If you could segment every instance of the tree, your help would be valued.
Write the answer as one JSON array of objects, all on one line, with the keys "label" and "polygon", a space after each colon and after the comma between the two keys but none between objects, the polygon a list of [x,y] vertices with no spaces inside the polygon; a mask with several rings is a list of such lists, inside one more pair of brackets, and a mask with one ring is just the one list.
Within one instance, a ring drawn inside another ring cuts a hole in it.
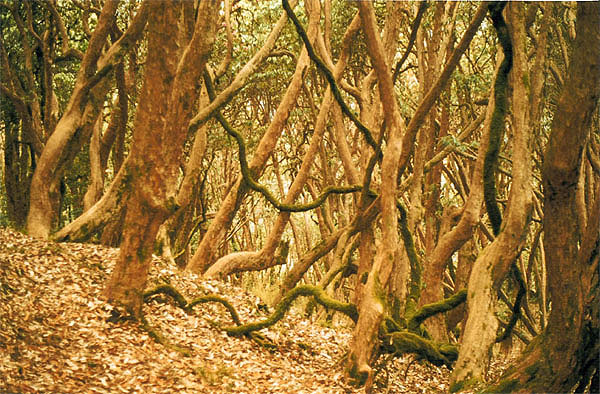
[{"label": "tree", "polygon": [[[187,19],[191,15],[183,11],[188,5],[184,2],[173,4],[162,2],[153,2],[150,7],[148,34],[148,52],[140,103],[134,127],[133,143],[126,170],[129,191],[125,204],[126,212],[120,254],[115,268],[107,285],[106,292],[107,298],[124,307],[129,315],[141,317],[142,294],[144,290],[152,252],[159,226],[176,208],[175,201],[177,170],[187,133],[187,126],[193,114],[194,104],[199,93],[201,73],[209,57],[215,37],[218,6],[217,1],[205,1],[198,6],[196,19],[193,23]],[[179,30],[194,26],[189,30]]]},{"label": "tree", "polygon": [[[435,364],[451,367],[454,392],[481,385],[496,342],[506,349],[513,337],[529,347],[519,363],[492,391],[582,390],[597,377],[598,223],[600,137],[598,133],[597,5],[562,3],[429,3],[316,1],[274,3],[261,8],[246,0],[120,3],[108,0],[99,8],[87,3],[64,4],[49,2],[1,3],[2,119],[6,216],[36,236],[61,241],[88,240],[121,246],[119,258],[104,293],[125,314],[141,319],[142,298],[153,252],[206,278],[226,279],[246,287],[260,286],[276,312],[265,322],[234,327],[227,332],[247,335],[279,320],[298,296],[312,297],[307,312],[321,306],[343,313],[356,323],[345,366],[351,379],[371,390],[376,383],[376,360],[384,353],[411,354]],[[564,336],[565,327],[577,336]]]},{"label": "tree", "polygon": [[146,19],[146,7],[142,6],[127,32],[104,54],[101,52],[114,21],[114,15],[118,5],[118,1],[107,1],[102,10],[96,28],[92,34],[87,50],[83,56],[80,70],[64,114],[51,132],[38,161],[31,181],[29,213],[27,219],[27,229],[30,235],[42,238],[48,238],[58,215],[57,206],[60,180],[66,168],[84,143],[90,136],[108,88],[106,77],[120,58],[139,37],[143,31]]},{"label": "tree", "polygon": [[542,176],[544,184],[544,244],[548,268],[548,286],[552,307],[545,331],[531,343],[515,366],[507,371],[498,384],[489,388],[489,392],[513,392],[528,393],[544,391],[559,392],[575,391],[582,392],[592,380],[590,389],[596,388],[598,381],[597,357],[598,353],[598,249],[600,240],[599,199],[597,179],[595,198],[591,204],[586,227],[578,221],[576,192],[586,145],[590,137],[590,129],[600,93],[600,65],[596,50],[600,44],[600,8],[597,3],[579,3],[577,7],[576,35],[567,76],[558,102],[546,151]]}]

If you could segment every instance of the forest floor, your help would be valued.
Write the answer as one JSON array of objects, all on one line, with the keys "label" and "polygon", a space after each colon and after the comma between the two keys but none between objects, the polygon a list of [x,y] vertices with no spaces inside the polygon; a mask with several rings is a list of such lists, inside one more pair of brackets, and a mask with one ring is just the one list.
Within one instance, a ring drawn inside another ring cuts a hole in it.
[{"label": "forest floor", "polygon": [[[299,309],[294,309],[277,324],[260,332],[275,346],[268,349],[247,338],[229,336],[218,327],[232,325],[230,316],[222,305],[209,303],[197,306],[191,314],[186,313],[165,296],[157,296],[144,306],[144,313],[150,325],[159,331],[172,344],[189,349],[191,355],[185,356],[158,343],[138,323],[110,323],[112,307],[102,299],[102,289],[114,265],[118,250],[91,244],[41,242],[5,228],[0,228],[0,393],[353,393],[363,392],[347,384],[344,378],[343,360],[351,337],[351,324],[336,324],[333,328],[303,317]],[[227,283],[201,280],[198,276],[177,269],[156,258],[151,270],[148,288],[165,283],[174,286],[188,299],[211,293],[224,297],[235,306],[243,322],[263,320],[267,315],[259,298]],[[375,393],[444,393],[448,386],[449,370],[413,361],[412,355],[390,359],[382,357],[379,363]],[[491,374],[496,375],[506,367],[507,361],[493,363]]]}]

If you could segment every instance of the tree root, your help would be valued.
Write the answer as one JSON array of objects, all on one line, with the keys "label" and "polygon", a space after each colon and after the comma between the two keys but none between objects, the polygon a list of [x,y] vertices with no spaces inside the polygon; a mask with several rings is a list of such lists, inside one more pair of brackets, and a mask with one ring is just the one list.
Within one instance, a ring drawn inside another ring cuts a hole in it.
[{"label": "tree root", "polygon": [[415,354],[437,366],[445,365],[451,367],[453,363],[458,358],[458,350],[456,346],[444,343],[438,343],[434,341],[426,339],[419,335],[405,330],[400,332],[395,332],[388,335],[389,343],[395,354],[399,355],[409,353]]},{"label": "tree root", "polygon": [[[227,309],[232,319],[236,326],[220,327],[229,334],[234,335],[244,335],[252,339],[262,346],[268,348],[273,348],[274,346],[267,338],[258,333],[254,332],[272,325],[282,319],[291,306],[292,302],[299,296],[313,296],[316,301],[323,306],[343,313],[350,317],[355,323],[358,317],[357,309],[353,304],[349,304],[338,301],[330,297],[320,288],[315,286],[305,285],[299,286],[291,290],[282,300],[278,305],[272,315],[263,321],[251,323],[243,324],[234,306],[224,298],[218,295],[212,294],[198,297],[188,302],[182,294],[172,286],[167,284],[163,284],[144,293],[144,301],[146,302],[153,296],[159,294],[164,294],[170,297],[175,301],[176,305],[187,313],[192,313],[193,307],[199,304],[212,302],[221,304]],[[142,322],[146,331],[158,342],[170,348],[175,345],[169,344],[156,330],[152,329],[144,319]]]},{"label": "tree root", "polygon": [[201,296],[194,299],[186,306],[191,310],[195,306],[199,304],[212,302],[221,304],[227,309],[232,319],[236,325],[242,325],[239,315],[233,305],[228,301],[224,298],[217,295],[211,294],[209,295]]},{"label": "tree root", "polygon": [[285,296],[276,307],[274,312],[267,318],[261,321],[246,324],[235,327],[224,327],[228,334],[235,335],[240,335],[260,330],[273,325],[283,318],[285,314],[290,308],[293,301],[300,296],[313,296],[316,302],[327,308],[333,309],[346,315],[356,322],[358,318],[358,312],[355,305],[338,301],[330,297],[320,288],[316,286],[306,285],[302,285],[296,287],[289,292]]},{"label": "tree root", "polygon": [[[281,320],[289,310],[294,300],[301,296],[312,296],[314,301],[327,308],[343,313],[356,323],[359,314],[355,305],[338,301],[328,296],[322,288],[310,285],[297,286],[286,294],[276,307],[273,313],[264,320],[243,324],[234,306],[223,297],[213,294],[198,297],[188,302],[182,294],[171,285],[163,284],[144,293],[144,301],[148,301],[153,295],[164,294],[172,298],[178,307],[182,309],[187,313],[192,313],[193,307],[199,304],[212,302],[222,304],[227,310],[236,326],[218,327],[231,335],[243,335],[255,341],[261,346],[269,348],[275,347],[269,340],[255,331],[269,327]],[[444,300],[423,306],[409,318],[407,324],[398,323],[390,319],[386,319],[386,326],[383,330],[384,346],[392,353],[397,355],[411,353],[436,365],[446,365],[450,367],[459,355],[456,346],[445,343],[440,343],[427,339],[416,333],[421,323],[430,316],[447,311],[461,304],[466,298],[466,290],[463,290]],[[173,350],[185,355],[189,355],[184,348],[171,344],[142,318],[143,328],[158,342]]]},{"label": "tree root", "polygon": [[153,296],[159,294],[164,294],[170,296],[176,302],[177,306],[187,312],[188,312],[187,306],[188,304],[184,296],[177,290],[171,285],[164,284],[158,286],[152,290],[146,291],[143,295],[143,299],[145,303]]}]

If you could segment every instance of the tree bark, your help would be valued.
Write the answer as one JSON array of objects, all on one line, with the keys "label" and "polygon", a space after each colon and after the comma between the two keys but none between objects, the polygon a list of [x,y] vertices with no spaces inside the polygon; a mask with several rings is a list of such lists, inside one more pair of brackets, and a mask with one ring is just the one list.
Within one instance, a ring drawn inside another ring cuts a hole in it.
[{"label": "tree bark", "polygon": [[[481,381],[488,366],[492,347],[496,339],[498,324],[495,312],[498,291],[510,267],[518,257],[524,244],[530,219],[533,200],[531,180],[531,155],[529,148],[531,130],[528,123],[529,116],[527,102],[528,93],[525,83],[529,74],[527,66],[527,56],[524,44],[525,40],[523,8],[511,2],[506,10],[513,42],[514,64],[510,75],[513,88],[512,100],[513,104],[513,128],[512,181],[507,209],[507,214],[497,238],[483,250],[476,260],[469,280],[467,301],[468,315],[458,359],[451,377],[451,391],[457,391],[473,385]],[[498,110],[498,101],[496,96],[495,112]],[[501,125],[504,129],[504,120]]]},{"label": "tree bark", "polygon": [[[380,198],[382,239],[363,291],[363,297],[359,306],[359,318],[354,331],[348,361],[348,366],[351,376],[366,384],[367,390],[371,387],[373,380],[373,372],[370,366],[374,348],[378,340],[379,327],[384,315],[384,305],[391,276],[397,262],[397,247],[398,242],[396,198],[395,194],[399,160],[402,148],[401,135],[405,128],[396,102],[390,68],[387,61],[384,48],[379,33],[372,4],[368,2],[358,2],[359,10],[370,56],[379,82],[379,91],[388,131],[388,140],[381,167],[381,189]],[[398,298],[403,301],[402,294],[397,294]]]},{"label": "tree bark", "polygon": [[144,81],[134,128],[133,142],[127,171],[130,190],[127,196],[123,240],[115,268],[107,284],[105,294],[110,301],[124,308],[127,314],[137,318],[141,316],[142,296],[145,286],[154,244],[159,226],[176,208],[175,202],[177,174],[190,119],[193,114],[194,104],[198,97],[202,71],[206,65],[216,34],[216,25],[219,3],[215,1],[203,1],[198,10],[193,36],[187,45],[176,40],[182,16],[183,3],[153,2],[148,32],[148,51]]},{"label": "tree bark", "polygon": [[[514,367],[505,373],[498,384],[488,388],[488,392],[510,392],[524,393],[547,392],[570,392],[578,386],[578,392],[586,387],[591,375],[585,371],[591,363],[592,368],[597,368],[598,342],[598,244],[600,236],[598,208],[588,222],[588,228],[582,228],[577,219],[576,187],[585,145],[589,135],[592,118],[600,95],[600,61],[597,50],[600,45],[600,3],[577,3],[576,35],[567,78],[557,104],[543,167],[544,201],[544,245],[548,274],[548,288],[552,306],[547,326],[544,332],[531,343]],[[594,207],[598,207],[598,194]]]},{"label": "tree bark", "polygon": [[[276,258],[275,252],[280,243],[285,227],[290,219],[291,212],[280,212],[261,250],[256,252],[239,252],[225,256],[217,260],[205,273],[205,277],[223,277],[238,272],[266,269],[276,264],[282,264],[286,262]],[[329,88],[327,88],[314,126],[314,131],[298,172],[292,183],[284,200],[283,204],[292,204],[300,194],[308,179],[312,165],[324,135],[327,121],[333,101],[333,97]],[[349,54],[348,50],[352,38],[360,26],[357,19],[349,25],[344,37],[341,55],[334,69],[334,78],[339,79],[346,65]]]},{"label": "tree bark", "polygon": [[106,77],[118,60],[119,55],[137,40],[142,33],[146,20],[146,1],[142,4],[128,31],[102,56],[101,55],[106,39],[113,24],[118,1],[107,1],[103,8],[83,59],[74,89],[64,114],[58,122],[54,131],[46,143],[39,160],[31,182],[30,209],[27,220],[27,230],[32,237],[48,238],[58,216],[57,205],[59,182],[66,168],[88,137],[92,129],[89,125],[96,119],[108,88],[107,84],[101,82]]}]

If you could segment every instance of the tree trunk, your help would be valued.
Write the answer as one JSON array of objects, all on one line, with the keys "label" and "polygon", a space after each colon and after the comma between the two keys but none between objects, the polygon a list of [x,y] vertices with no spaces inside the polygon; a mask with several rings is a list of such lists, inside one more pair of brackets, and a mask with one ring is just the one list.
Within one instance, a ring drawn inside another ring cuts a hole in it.
[{"label": "tree trunk", "polygon": [[[286,262],[276,258],[275,252],[280,243],[285,227],[290,219],[291,212],[280,212],[261,250],[257,252],[241,252],[228,255],[216,261],[205,273],[205,277],[222,277],[237,272],[266,269],[276,264],[282,264]],[[312,165],[326,129],[326,125],[333,99],[329,86],[324,95],[314,127],[314,131],[305,154],[302,160],[302,164],[283,201],[284,204],[293,204],[302,191],[309,177]],[[345,68],[349,53],[350,41],[360,26],[357,19],[354,23],[350,24],[344,36],[344,45],[340,58],[333,71],[334,77],[338,79]],[[318,10],[311,11],[316,13]]]},{"label": "tree trunk", "polygon": [[96,121],[94,122],[92,134],[89,146],[90,170],[90,178],[88,188],[84,196],[84,211],[88,210],[101,198],[104,184],[104,172],[102,167],[100,151],[101,145],[101,136],[103,125],[103,118],[102,113],[99,113]]},{"label": "tree trunk", "polygon": [[[6,116],[4,121],[6,125],[4,137],[4,154],[2,158],[4,166],[4,175],[3,179],[6,192],[7,204],[7,210],[9,221],[17,228],[23,228],[26,222],[29,200],[29,186],[32,174],[32,167],[35,162],[35,156],[33,148],[29,145],[21,142],[23,138],[23,131],[19,132],[18,121],[16,113],[12,113],[16,116]],[[3,113],[7,114],[8,110]]]},{"label": "tree trunk", "polygon": [[587,368],[597,369],[598,343],[598,252],[600,213],[598,201],[600,195],[596,194],[595,210],[587,228],[582,228],[577,219],[576,189],[580,166],[594,113],[600,93],[600,61],[597,50],[600,46],[600,3],[577,3],[576,36],[568,76],[557,104],[543,167],[544,201],[544,245],[548,274],[548,288],[552,306],[547,327],[543,333],[532,342],[514,368],[508,370],[497,385],[489,388],[488,392],[513,392],[524,393],[547,392],[570,392],[578,386],[578,392],[583,391],[592,375]]},{"label": "tree trunk", "polygon": [[[497,334],[498,323],[495,313],[497,294],[505,276],[520,254],[525,240],[532,207],[531,162],[529,144],[531,131],[528,122],[529,117],[527,102],[528,94],[525,82],[528,76],[527,59],[524,44],[525,38],[523,12],[523,6],[509,3],[507,13],[512,35],[514,63],[510,76],[513,89],[513,130],[512,179],[506,217],[497,238],[483,250],[476,260],[469,280],[467,301],[468,315],[458,359],[451,378],[451,391],[457,391],[481,381],[489,364],[491,353]],[[496,84],[495,89],[496,100],[495,112],[499,111],[498,88]],[[498,125],[504,129],[504,120]]]},{"label": "tree trunk", "polygon": [[[380,96],[389,135],[381,167],[381,225],[382,237],[374,262],[363,290],[363,297],[359,305],[359,318],[355,327],[348,360],[350,375],[366,385],[369,390],[373,382],[373,372],[370,366],[374,350],[378,340],[379,327],[384,315],[384,306],[392,271],[396,269],[398,236],[397,229],[396,186],[399,160],[402,148],[401,135],[405,128],[396,102],[390,70],[378,29],[372,4],[367,2],[358,2],[359,10],[370,56],[378,79]],[[402,294],[398,294],[398,298],[403,302]]]},{"label": "tree trunk", "polygon": [[89,139],[92,128],[88,127],[96,119],[109,87],[107,83],[102,83],[120,56],[142,33],[146,19],[146,2],[142,3],[138,12],[126,33],[101,57],[102,50],[114,21],[114,17],[119,1],[107,1],[103,8],[83,59],[72,94],[64,114],[58,122],[54,131],[46,143],[39,160],[31,182],[30,209],[27,220],[27,230],[32,237],[48,238],[58,218],[57,210],[60,180],[66,168],[84,143]]},{"label": "tree trunk", "polygon": [[217,15],[219,3],[215,1],[203,1],[199,7],[193,36],[189,43],[176,41],[183,7],[183,3],[153,2],[148,32],[148,52],[146,64],[144,85],[140,97],[140,103],[134,127],[133,143],[127,170],[130,188],[126,203],[126,212],[120,253],[114,270],[107,284],[105,294],[109,300],[124,308],[127,314],[137,317],[141,317],[142,296],[145,286],[155,240],[160,225],[176,208],[175,199],[177,174],[190,119],[199,93],[199,81],[215,39]]}]

